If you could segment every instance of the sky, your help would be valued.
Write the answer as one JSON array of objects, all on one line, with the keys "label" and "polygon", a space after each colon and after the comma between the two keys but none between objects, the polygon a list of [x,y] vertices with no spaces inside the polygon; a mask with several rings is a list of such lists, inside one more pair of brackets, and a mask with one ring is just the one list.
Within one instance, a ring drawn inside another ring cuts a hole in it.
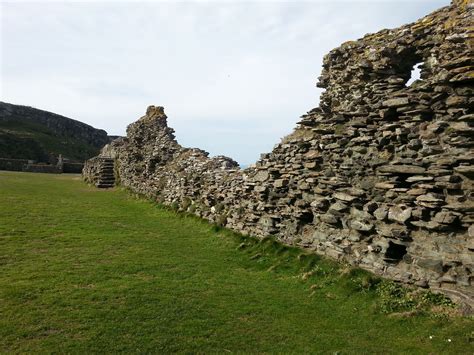
[{"label": "sky", "polygon": [[295,127],[300,116],[318,105],[320,90],[315,85],[320,74],[323,55],[342,43],[385,28],[393,28],[413,21],[443,6],[449,5],[450,0],[288,1],[80,1],[0,1],[0,101],[30,106],[54,112],[106,130],[110,135],[125,135],[126,126],[143,115],[149,105],[165,106],[169,126],[175,128],[178,141],[182,146],[203,148],[213,155],[228,155],[244,166],[255,162],[263,152],[267,152]]}]

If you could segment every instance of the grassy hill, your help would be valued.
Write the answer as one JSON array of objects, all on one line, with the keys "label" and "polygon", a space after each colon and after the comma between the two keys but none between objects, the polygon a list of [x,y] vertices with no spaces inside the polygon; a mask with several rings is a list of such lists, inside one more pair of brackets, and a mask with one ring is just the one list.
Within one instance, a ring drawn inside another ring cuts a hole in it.
[{"label": "grassy hill", "polygon": [[204,221],[168,210],[119,190],[99,190],[85,185],[78,176],[0,172],[0,342],[0,353],[104,353],[234,352],[333,353],[343,354],[366,353],[473,354],[474,319],[456,315],[458,310],[442,297],[403,288],[396,284],[375,278],[369,274],[265,239],[260,241],[211,226]]},{"label": "grassy hill", "polygon": [[75,120],[49,112],[29,107],[9,104],[0,102],[0,158],[29,159],[48,162],[50,154],[57,156],[61,154],[66,158],[83,161],[97,154],[102,146],[108,143],[107,133]]}]

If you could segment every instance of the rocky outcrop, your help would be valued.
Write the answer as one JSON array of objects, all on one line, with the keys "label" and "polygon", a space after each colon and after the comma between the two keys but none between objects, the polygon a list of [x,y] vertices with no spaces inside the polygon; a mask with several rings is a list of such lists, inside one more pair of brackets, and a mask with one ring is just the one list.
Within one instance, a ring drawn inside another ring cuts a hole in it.
[{"label": "rocky outcrop", "polygon": [[[386,30],[343,44],[326,55],[318,86],[326,89],[321,98],[320,106],[303,115],[295,130],[252,167],[241,171],[233,160],[225,157],[209,158],[207,153],[199,149],[182,148],[176,141],[162,107],[150,106],[144,116],[127,128],[127,137],[112,142],[102,154],[114,157],[121,184],[158,201],[192,213],[240,232],[262,237],[271,235],[282,242],[307,248],[336,259],[343,260],[389,278],[445,292],[468,303],[473,304],[474,235],[473,146],[474,114],[472,110],[474,77],[472,51],[472,6],[465,1],[454,1],[451,6],[443,8],[414,23],[392,30]],[[421,62],[421,80],[406,86],[412,67]]]},{"label": "rocky outcrop", "polygon": [[51,154],[57,157],[60,153],[66,158],[83,161],[97,154],[102,147],[110,141],[105,130],[97,129],[84,123],[59,115],[30,107],[11,104],[0,102],[0,158],[20,158],[48,162]]}]

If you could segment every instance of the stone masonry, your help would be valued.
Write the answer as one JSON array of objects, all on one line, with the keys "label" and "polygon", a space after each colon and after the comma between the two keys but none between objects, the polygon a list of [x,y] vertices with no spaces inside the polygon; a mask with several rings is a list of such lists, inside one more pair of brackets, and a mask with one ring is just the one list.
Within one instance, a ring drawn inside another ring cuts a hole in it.
[{"label": "stone masonry", "polygon": [[[271,236],[285,243],[300,246],[368,270],[385,277],[447,293],[453,298],[474,305],[474,200],[473,181],[474,177],[473,48],[473,5],[467,1],[455,0],[450,6],[442,8],[412,24],[368,35],[359,40],[346,42],[326,55],[318,86],[326,89],[321,97],[320,106],[303,115],[295,130],[253,166],[242,171],[232,159],[221,156],[210,158],[204,150],[184,148],[178,144],[162,107],[150,106],[144,116],[127,128],[127,137],[113,141],[101,154],[114,158],[120,184],[157,201],[197,215],[236,231],[260,237]],[[407,86],[412,67],[421,62],[421,79]],[[94,178],[85,172],[86,178],[93,182]]]},{"label": "stone masonry", "polygon": [[83,170],[83,174],[86,182],[93,184],[99,188],[111,188],[115,186],[114,158],[109,157],[99,156],[92,158],[85,162]]}]

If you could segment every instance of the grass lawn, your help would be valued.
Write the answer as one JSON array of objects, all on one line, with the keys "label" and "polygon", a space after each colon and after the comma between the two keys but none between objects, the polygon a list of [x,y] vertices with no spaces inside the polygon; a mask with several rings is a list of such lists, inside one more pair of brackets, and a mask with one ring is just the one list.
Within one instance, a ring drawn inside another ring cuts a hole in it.
[{"label": "grass lawn", "polygon": [[122,190],[99,190],[84,184],[78,175],[54,175],[0,172],[0,353],[31,352],[35,353],[144,352],[251,352],[336,353],[340,354],[369,353],[474,354],[473,319],[421,312],[409,315],[383,313],[383,295],[371,286],[372,279],[366,273],[349,269],[318,257],[303,254],[299,250],[283,247],[268,240],[260,242],[218,229],[196,218],[179,214],[133,196]]}]

